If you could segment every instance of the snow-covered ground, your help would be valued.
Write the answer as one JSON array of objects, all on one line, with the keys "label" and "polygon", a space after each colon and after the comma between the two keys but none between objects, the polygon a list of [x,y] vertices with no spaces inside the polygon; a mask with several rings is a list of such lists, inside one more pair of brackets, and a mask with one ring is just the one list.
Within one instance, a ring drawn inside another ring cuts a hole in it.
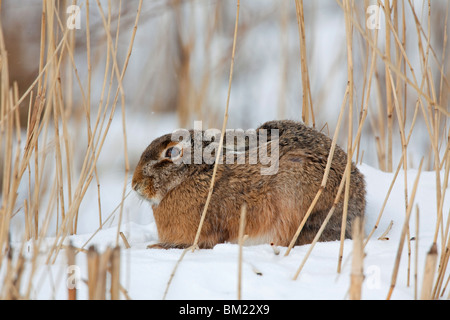
[{"label": "snow-covered ground", "polygon": [[[276,256],[270,245],[244,246],[243,253],[242,298],[247,299],[347,299],[350,280],[352,241],[346,239],[344,249],[344,260],[341,274],[337,274],[339,242],[317,243],[297,280],[293,280],[294,275],[309,248],[309,245],[294,247],[288,257],[283,256],[287,248],[280,248],[280,254]],[[157,233],[150,206],[132,194],[126,200],[124,209],[126,221],[121,228],[132,248],[125,249],[121,240],[121,283],[132,299],[162,299],[172,272],[183,251],[179,249],[164,250],[146,249],[147,245],[157,241]],[[167,292],[166,299],[237,299],[238,261],[238,244],[219,244],[212,249],[188,252],[180,264]],[[365,248],[364,271],[365,277],[362,293],[362,299],[385,299],[389,289],[393,268],[405,215],[404,202],[403,171],[398,177],[377,230]],[[419,252],[415,253],[415,242],[411,241],[411,271],[409,288],[407,282],[408,249],[406,244],[403,253],[393,299],[414,299],[415,254],[418,254],[418,276],[419,295],[426,254],[431,245],[436,223],[435,172],[422,172],[415,201],[420,210],[419,236],[415,234],[415,209],[410,222],[410,236],[419,240]],[[65,254],[60,253],[54,265],[40,264],[33,281],[32,298],[45,299],[66,299],[67,264]],[[367,205],[365,230],[367,235],[373,227],[394,174],[384,173],[364,164],[359,166],[367,181]],[[92,232],[71,236],[70,240],[77,247],[87,247],[94,243],[100,251],[109,245],[114,245],[116,240],[117,224],[105,227],[91,239]],[[75,256],[81,279],[87,279],[87,262],[85,253]],[[87,298],[87,285],[81,281],[78,293],[78,299]],[[409,195],[418,171],[408,170]],[[387,236],[390,240],[376,240],[387,228],[392,219],[393,225]],[[443,211],[446,218],[450,208],[450,200],[447,195]],[[112,207],[117,206],[120,198],[111,196]],[[115,191],[120,195],[122,184],[117,180]],[[90,212],[85,210],[84,215],[95,214],[95,205]],[[52,238],[48,238],[48,243],[52,245]],[[110,188],[108,192],[114,192],[114,188]],[[442,249],[439,241],[438,250]]]}]

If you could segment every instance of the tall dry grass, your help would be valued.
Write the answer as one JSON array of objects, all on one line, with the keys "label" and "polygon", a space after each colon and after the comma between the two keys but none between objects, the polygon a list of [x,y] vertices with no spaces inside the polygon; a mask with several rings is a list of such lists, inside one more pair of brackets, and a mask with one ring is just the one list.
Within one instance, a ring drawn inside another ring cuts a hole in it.
[{"label": "tall dry grass", "polygon": [[[100,185],[97,169],[97,162],[117,108],[121,108],[123,117],[125,113],[125,103],[122,83],[130,57],[142,4],[137,2],[134,26],[130,30],[128,49],[124,61],[119,61],[117,54],[118,35],[120,27],[120,6],[116,23],[116,34],[112,34],[112,12],[110,3],[104,9],[99,1],[84,4],[86,20],[85,65],[87,69],[87,81],[81,79],[75,59],[76,44],[74,40],[76,29],[71,30],[66,26],[68,1],[42,1],[41,35],[39,46],[38,75],[25,91],[19,95],[17,81],[10,82],[8,60],[14,55],[8,54],[4,39],[3,26],[0,26],[1,86],[0,148],[2,152],[2,180],[0,218],[0,268],[6,268],[5,282],[0,296],[8,298],[30,298],[30,290],[17,293],[19,287],[16,279],[20,274],[14,264],[10,242],[12,232],[10,222],[16,214],[24,214],[23,241],[31,241],[35,257],[39,254],[41,242],[46,235],[50,221],[56,220],[56,235],[53,245],[47,253],[47,263],[52,263],[63,247],[67,236],[77,233],[78,218],[80,205],[90,184],[95,182]],[[92,9],[97,9],[103,22],[106,62],[98,107],[94,107],[91,99],[93,63],[91,49],[89,16]],[[87,140],[83,149],[76,146],[81,143],[73,133],[74,125],[86,131]],[[20,107],[25,102],[28,106],[26,126],[22,126]],[[125,163],[124,193],[128,180],[127,175],[129,171],[127,147],[124,151]],[[30,286],[37,261],[34,257],[30,262],[31,266]],[[100,190],[98,190],[99,206],[99,226],[103,223],[100,202]],[[79,92],[81,99],[74,100],[75,92]],[[126,144],[126,129],[124,125],[123,136]],[[78,122],[77,117],[83,117],[84,121]],[[82,159],[82,163],[76,163],[76,159]],[[81,150],[82,154],[74,155]]]},{"label": "tall dry grass", "polygon": [[[252,69],[246,65],[258,60],[242,51],[253,30],[265,23],[279,27],[280,66],[278,116],[285,117],[292,103],[304,122],[321,130],[327,125],[334,144],[341,143],[354,161],[365,161],[370,153],[365,140],[374,144],[376,163],[382,171],[396,172],[373,231],[377,228],[390,192],[399,172],[412,167],[436,171],[437,220],[430,261],[431,267],[426,268],[424,279],[422,297],[436,299],[448,291],[449,276],[446,272],[450,255],[450,221],[443,210],[450,168],[450,132],[448,124],[449,111],[448,3],[424,1],[418,6],[410,0],[360,1],[345,0],[333,2],[344,18],[345,40],[327,79],[334,78],[340,65],[345,65],[345,77],[337,122],[326,118],[322,105],[329,83],[314,85],[316,65],[311,62],[315,55],[314,38],[322,35],[311,31],[316,6],[301,0],[277,3],[271,8],[253,16],[243,14],[239,22],[231,7],[218,0],[202,12],[206,17],[199,37],[199,27],[192,23],[200,3],[188,1],[158,1],[146,5],[144,1],[119,2],[89,1],[79,2],[84,18],[81,30],[68,30],[66,9],[72,1],[42,1],[40,8],[38,37],[30,50],[35,51],[34,70],[19,71],[16,62],[27,42],[18,47],[11,46],[11,26],[5,24],[5,4],[1,6],[0,41],[0,175],[1,179],[0,232],[0,275],[3,281],[0,291],[0,299],[31,299],[31,281],[41,260],[37,259],[51,222],[55,224],[54,242],[46,252],[45,263],[51,264],[66,246],[70,235],[77,234],[81,204],[90,185],[97,186],[99,230],[109,218],[102,211],[98,160],[115,117],[121,117],[124,151],[122,200],[117,208],[118,218],[116,246],[121,238],[120,225],[132,161],[128,153],[126,119],[127,112],[149,112],[147,105],[138,110],[136,105],[146,105],[152,95],[151,109],[177,112],[181,126],[189,126],[194,119],[201,119],[212,125],[227,124],[231,84],[252,85],[245,81]],[[168,32],[155,36],[155,48],[162,48],[161,58],[155,53],[139,64],[154,69],[156,74],[146,73],[132,96],[134,105],[127,107],[125,85],[127,70],[139,21],[155,19],[169,13],[175,22]],[[403,246],[411,247],[409,224],[414,197],[405,186],[404,199],[406,215],[388,299],[394,290]],[[108,252],[100,255],[92,249],[73,248],[91,256],[93,278],[110,270],[109,265],[117,265],[117,253]],[[368,28],[366,10],[371,3],[379,6],[383,24],[377,29]],[[411,136],[418,131],[427,135],[423,154],[412,159]],[[10,221],[17,216],[23,216],[22,246],[11,246],[11,237],[17,241]],[[296,233],[297,237],[325,187],[331,156],[320,189]],[[339,189],[347,204],[350,180],[350,161]],[[220,55],[212,54],[217,38],[226,38],[228,48]],[[117,299],[119,289],[125,295],[115,270],[113,296]],[[32,259],[24,259],[23,252],[24,243],[32,243]],[[360,258],[372,233],[357,243]],[[319,237],[319,233],[299,267],[296,278],[301,271]],[[295,53],[290,50],[290,27],[296,31]],[[228,95],[217,94],[217,83],[227,83]],[[337,271],[341,269],[344,241],[337,255]],[[250,3],[243,4],[236,13],[255,10]],[[236,80],[228,70],[233,67],[236,48],[238,57],[235,65]],[[29,278],[22,278],[26,263],[31,270]],[[92,297],[104,297],[104,290],[90,293]],[[360,297],[359,288],[354,287],[352,297]],[[226,105],[224,118],[217,104]],[[199,49],[206,54],[198,65]],[[356,262],[359,277],[362,260]],[[295,102],[289,102],[294,90]],[[233,108],[229,114],[242,112]],[[79,136],[86,136],[86,141],[80,141]]]}]

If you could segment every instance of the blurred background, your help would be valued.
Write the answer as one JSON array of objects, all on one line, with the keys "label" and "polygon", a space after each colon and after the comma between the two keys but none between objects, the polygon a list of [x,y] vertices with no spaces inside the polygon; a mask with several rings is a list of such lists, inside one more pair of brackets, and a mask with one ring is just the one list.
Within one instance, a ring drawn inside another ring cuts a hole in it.
[{"label": "blurred background", "polygon": [[[158,133],[153,128],[159,124],[161,117],[172,115],[161,132],[170,132],[177,127],[192,128],[194,120],[200,120],[208,127],[221,128],[226,99],[236,10],[236,1],[151,0],[143,2],[131,57],[123,81],[129,129],[133,128],[135,121],[144,121],[146,132],[133,133],[130,140],[141,141],[140,147],[145,147]],[[228,123],[230,128],[255,128],[264,121],[285,118],[301,120],[302,110],[302,91],[299,38],[295,1],[260,0],[256,1],[241,1],[238,35]],[[347,61],[344,14],[339,1],[320,0],[304,2],[304,17],[307,60],[312,103],[314,109],[315,127],[332,135],[347,83]],[[1,15],[6,48],[8,52],[10,81],[18,81],[19,92],[23,93],[38,76],[42,6],[39,1],[3,1]],[[449,49],[444,47],[444,33],[449,31],[446,21],[448,1],[438,0],[432,2],[429,26],[427,22],[428,6],[426,1],[394,1],[399,10],[395,17],[400,25],[398,37],[402,38],[402,22],[404,17],[408,35],[404,48],[417,75],[422,72],[412,4],[424,27],[430,27],[431,41],[434,57],[430,57],[429,66],[436,82],[436,95],[442,98],[442,106],[448,106],[448,81],[440,86],[440,66],[447,77],[449,60],[442,56]],[[377,121],[386,116],[385,70],[383,62],[379,59],[369,105],[368,118],[372,124],[365,127],[363,136],[365,153],[364,162],[377,167],[386,168],[378,161],[375,136],[384,136],[377,129]],[[91,95],[91,108],[95,109],[100,98],[105,67],[107,38],[97,3],[91,0],[89,13],[92,74]],[[118,21],[120,26],[117,42],[117,58],[119,62],[125,59],[138,4],[134,1],[99,1],[106,15],[110,3],[111,35],[115,37]],[[367,58],[369,48],[363,36],[355,29],[353,43],[355,89],[355,110],[360,110],[362,103],[365,74],[369,68]],[[81,82],[87,79],[86,38],[86,1],[79,1],[81,28],[73,30],[74,56]],[[429,139],[425,131],[419,129],[409,148],[412,166],[417,165],[421,154],[429,148]],[[368,17],[367,7],[377,1],[355,1],[355,15],[363,28]],[[83,103],[75,78],[70,80],[73,90],[69,106],[76,116]],[[406,98],[407,121],[411,121],[418,94],[412,89],[397,96]],[[380,50],[385,50],[385,20],[382,12],[378,43]],[[57,5],[63,24],[68,16],[66,10],[71,1],[58,1]],[[392,61],[404,63],[395,49],[395,42],[392,38]],[[342,130],[340,144],[345,148],[347,131]],[[134,164],[138,155],[132,152],[130,156]],[[355,125],[358,121],[359,112],[355,112]]]}]

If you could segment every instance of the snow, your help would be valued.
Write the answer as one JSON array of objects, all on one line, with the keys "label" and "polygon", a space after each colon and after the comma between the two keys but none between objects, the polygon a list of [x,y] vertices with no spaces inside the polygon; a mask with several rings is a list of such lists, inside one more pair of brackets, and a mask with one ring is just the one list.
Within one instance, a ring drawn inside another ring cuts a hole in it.
[{"label": "snow", "polygon": [[[310,245],[294,247],[288,256],[283,256],[287,248],[280,247],[280,254],[276,255],[270,245],[243,246],[242,297],[246,299],[347,299],[350,280],[352,240],[345,240],[344,245],[344,255],[342,273],[336,273],[340,241],[317,243],[297,280],[292,280]],[[121,283],[132,299],[162,299],[173,270],[184,250],[178,249],[163,250],[155,249],[145,249],[147,245],[157,242],[157,233],[150,206],[132,194],[125,201],[124,212],[128,212],[121,229],[132,248],[126,249],[121,239]],[[238,244],[217,244],[214,248],[187,252],[179,265],[168,289],[165,299],[237,299],[238,261]],[[364,270],[365,278],[362,290],[362,299],[385,299],[389,289],[394,263],[405,215],[404,200],[403,172],[400,172],[388,201],[379,226],[365,248]],[[422,172],[415,200],[420,210],[420,235],[415,235],[415,209],[410,220],[410,236],[418,238],[418,280],[419,292],[426,254],[432,243],[436,221],[435,190],[435,172]],[[32,299],[67,299],[66,283],[67,267],[65,254],[61,252],[53,265],[39,264],[33,282]],[[366,177],[367,185],[366,235],[373,227],[393,177],[393,173],[384,173],[363,163],[359,168]],[[92,231],[68,237],[74,246],[86,248],[94,244],[101,251],[116,244],[117,223],[98,231],[93,238]],[[415,241],[412,242],[410,286],[407,286],[407,244],[404,248],[397,281],[392,299],[414,299],[414,277]],[[87,279],[87,264],[86,255],[81,253],[75,257],[81,279]],[[410,196],[417,170],[408,170],[408,190]],[[79,282],[78,299],[87,299],[87,284]],[[386,229],[392,219],[394,225],[387,236],[390,240],[376,240]],[[122,183],[112,183],[108,191],[120,195],[122,191]],[[449,212],[450,202],[447,195],[444,204],[444,215]],[[106,201],[118,206],[120,197],[112,197]],[[95,204],[90,211],[83,212],[88,216],[96,214]],[[46,241],[50,246],[53,242],[53,238],[47,237]],[[46,254],[39,256],[44,261]],[[438,240],[438,251],[442,247]],[[45,253],[45,245],[40,248]]]}]

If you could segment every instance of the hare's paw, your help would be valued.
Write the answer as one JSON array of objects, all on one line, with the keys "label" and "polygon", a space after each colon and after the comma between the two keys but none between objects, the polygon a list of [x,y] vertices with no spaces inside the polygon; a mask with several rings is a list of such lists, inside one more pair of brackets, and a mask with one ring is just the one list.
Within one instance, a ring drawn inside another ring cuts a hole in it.
[{"label": "hare's paw", "polygon": [[175,249],[173,248],[180,249],[184,249],[189,247],[189,245],[178,244],[162,243],[158,243],[150,245],[149,246],[148,244],[147,249]]},{"label": "hare's paw", "polygon": [[147,246],[147,249],[168,249],[172,247],[168,244],[164,243],[155,243],[157,244],[152,244]]}]

